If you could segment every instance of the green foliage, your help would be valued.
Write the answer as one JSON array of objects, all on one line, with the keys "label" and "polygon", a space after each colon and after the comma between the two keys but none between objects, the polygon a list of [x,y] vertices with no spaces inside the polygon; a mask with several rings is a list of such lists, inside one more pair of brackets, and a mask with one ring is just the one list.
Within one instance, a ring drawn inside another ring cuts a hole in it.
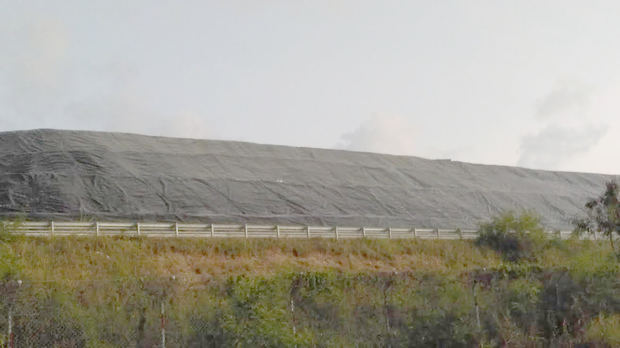
[{"label": "green foliage", "polygon": [[620,314],[613,315],[600,315],[589,323],[586,328],[586,337],[588,341],[593,343],[593,346],[603,346],[616,347],[620,346]]},{"label": "green foliage", "polygon": [[10,232],[18,228],[26,219],[22,217],[18,217],[10,220],[0,220],[0,242],[5,242],[3,243],[14,241],[18,236]]},{"label": "green foliage", "polygon": [[593,234],[597,232],[601,233],[609,239],[612,249],[614,249],[614,238],[620,236],[620,205],[618,196],[619,192],[618,184],[614,181],[606,182],[606,188],[603,194],[597,198],[588,201],[585,205],[587,212],[587,218],[577,219],[573,222],[575,226],[575,232],[579,234],[584,232]]},{"label": "green foliage", "polygon": [[[467,241],[385,241],[375,242],[254,241],[207,241],[131,239],[30,238],[0,244],[13,272],[0,283],[0,342],[6,339],[8,309],[13,309],[15,330],[22,342],[32,342],[31,346],[96,347],[152,347],[160,343],[160,305],[165,305],[167,346],[174,347],[295,347],[341,347],[358,346],[393,347],[546,346],[613,345],[617,318],[620,313],[620,268],[606,244],[575,240],[536,244],[529,250],[542,250],[536,259],[520,258],[521,262],[499,262],[497,254],[474,247]],[[295,260],[298,266],[276,268],[260,273],[251,268],[227,269],[224,276],[195,272],[197,262],[223,260],[211,268],[224,267],[243,258],[264,263],[275,249],[278,261]],[[519,218],[500,220],[500,229],[529,238],[536,225]],[[315,270],[317,264],[329,262],[338,265],[334,260],[369,264],[366,268],[325,267]],[[475,311],[474,289],[479,306],[480,328]],[[178,274],[179,264],[185,265],[190,273]],[[300,265],[316,258],[320,261],[304,268]],[[437,270],[436,264],[456,265]],[[420,260],[412,256],[425,255]]]},{"label": "green foliage", "polygon": [[476,245],[488,247],[500,253],[507,261],[531,260],[536,260],[537,256],[543,249],[545,242],[545,235],[538,216],[532,213],[525,212],[518,216],[511,212],[508,212],[493,218],[491,222],[483,224],[479,227],[479,236],[476,241]]}]

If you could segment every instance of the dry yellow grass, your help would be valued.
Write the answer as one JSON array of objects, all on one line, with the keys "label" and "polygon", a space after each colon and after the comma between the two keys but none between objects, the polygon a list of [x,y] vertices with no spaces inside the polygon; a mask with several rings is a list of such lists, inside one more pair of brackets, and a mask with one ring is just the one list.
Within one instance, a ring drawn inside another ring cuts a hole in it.
[{"label": "dry yellow grass", "polygon": [[482,267],[491,267],[501,263],[500,259],[495,253],[479,249],[467,241],[417,240],[380,241],[376,240],[353,240],[341,241],[317,239],[309,240],[241,240],[223,239],[217,240],[189,239],[82,238],[66,237],[52,240],[45,238],[21,238],[9,243],[10,249],[18,258],[22,276],[34,281],[57,280],[88,280],[100,278],[115,278],[145,276],[166,276],[208,278],[218,278],[241,274],[256,275],[270,275],[285,271],[320,271],[335,270],[345,272],[384,272],[401,271],[460,272]]}]

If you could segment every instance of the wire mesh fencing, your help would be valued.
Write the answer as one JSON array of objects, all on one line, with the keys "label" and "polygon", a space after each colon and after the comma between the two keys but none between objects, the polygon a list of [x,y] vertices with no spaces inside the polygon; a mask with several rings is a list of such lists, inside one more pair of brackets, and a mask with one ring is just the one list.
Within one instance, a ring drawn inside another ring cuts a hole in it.
[{"label": "wire mesh fencing", "polygon": [[[500,346],[509,339],[517,345],[573,346],[588,341],[581,329],[585,323],[606,313],[616,315],[620,313],[619,283],[617,273],[601,274],[595,281],[561,270],[542,271],[534,269],[522,274],[502,270],[465,273],[458,276],[409,272],[396,273],[344,274],[337,272],[295,272],[264,277],[236,276],[220,279],[198,278],[153,278],[131,277],[112,279],[34,281],[0,280],[0,347],[320,347],[363,346],[383,347],[438,346],[478,346],[485,341],[488,346]],[[524,281],[533,281],[538,293],[522,294]]]},{"label": "wire mesh fencing", "polygon": [[[326,274],[292,274],[270,278],[233,277],[218,280],[132,277],[112,279],[33,281],[7,280],[0,282],[0,347],[143,347],[310,346],[338,345],[338,336],[363,337],[362,332],[380,337],[390,331],[395,322],[385,319],[395,314],[386,300],[390,290],[382,283],[365,279],[338,279]],[[371,290],[359,287],[361,280],[371,285]]]}]

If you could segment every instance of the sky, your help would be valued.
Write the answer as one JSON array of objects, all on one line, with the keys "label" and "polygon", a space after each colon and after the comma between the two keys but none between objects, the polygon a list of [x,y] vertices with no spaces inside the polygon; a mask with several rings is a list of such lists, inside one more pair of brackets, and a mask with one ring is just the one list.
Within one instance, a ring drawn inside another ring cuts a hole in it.
[{"label": "sky", "polygon": [[238,0],[216,1],[56,1],[0,0],[0,131],[46,128],[113,131],[180,137],[235,140],[274,144],[355,150],[554,170],[620,174],[620,161],[616,156],[620,145],[620,1],[482,1],[474,0],[452,1]]}]

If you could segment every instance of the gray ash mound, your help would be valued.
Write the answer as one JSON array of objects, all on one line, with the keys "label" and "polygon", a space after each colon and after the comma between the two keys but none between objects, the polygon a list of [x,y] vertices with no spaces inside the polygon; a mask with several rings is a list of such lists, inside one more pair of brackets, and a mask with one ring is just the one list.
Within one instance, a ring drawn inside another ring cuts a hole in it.
[{"label": "gray ash mound", "polygon": [[0,133],[0,216],[24,215],[32,219],[53,219],[181,221],[228,223],[280,223],[355,226],[470,228],[501,211],[530,209],[540,213],[548,228],[570,228],[570,219],[581,213],[584,202],[602,191],[604,182],[616,177],[592,174],[543,171],[513,167],[481,165],[450,161],[345,151],[266,145],[228,141],[180,139],[129,134],[77,131],[36,130]]}]

